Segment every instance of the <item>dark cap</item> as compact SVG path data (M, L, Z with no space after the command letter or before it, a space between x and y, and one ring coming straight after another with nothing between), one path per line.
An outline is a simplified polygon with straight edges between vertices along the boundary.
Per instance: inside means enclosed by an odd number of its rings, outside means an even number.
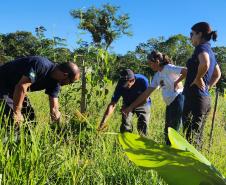
M131 80L135 78L135 76L132 70L128 69L125 69L121 71L120 74L120 80L119 81L122 86L126 86L126 85L129 79L130 80Z
M132 70L128 69L125 69L121 71L120 74L120 80L121 80L125 81L130 80L135 78L135 76Z

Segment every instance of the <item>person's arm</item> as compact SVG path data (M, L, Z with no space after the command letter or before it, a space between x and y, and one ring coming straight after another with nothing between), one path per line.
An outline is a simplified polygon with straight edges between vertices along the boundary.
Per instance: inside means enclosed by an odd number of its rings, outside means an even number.
M18 83L15 87L15 89L13 95L13 113L14 121L18 123L23 121L24 120L22 115L21 111L23 104L24 99L27 93L28 88L32 85L31 81L28 77L24 76L22 76L22 77Z
M131 105L124 109L122 111L123 114L128 115L128 113L133 111L133 109L137 107L142 104L142 103L146 101L146 100L156 88L152 87L148 87L133 103Z
M181 71L180 76L174 83L174 89L176 90L180 84L180 83L187 75L187 68L182 68Z
M51 120L54 121L60 121L60 118L61 114L59 110L59 106L58 99L57 97L53 97L49 96L50 112Z
M213 74L210 81L209 88L210 88L216 84L219 80L221 76L221 71L219 66L218 63L215 67Z
M100 124L98 128L99 131L104 129L106 127L106 123L111 114L114 112L116 105L116 103L115 102L111 102L108 106L105 112Z
M210 65L209 54L207 52L203 52L198 55L199 62L198 71L194 80L191 85L196 84L198 87L199 88L204 90L205 88L205 84L202 78L203 78L203 77L206 73L208 70Z

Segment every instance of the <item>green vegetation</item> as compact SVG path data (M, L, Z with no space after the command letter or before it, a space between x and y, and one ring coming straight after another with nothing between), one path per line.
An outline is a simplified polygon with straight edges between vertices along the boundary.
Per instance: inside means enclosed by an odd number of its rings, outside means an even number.
M157 143L150 139L142 137L136 134L129 133L119 134L119 141L129 159L137 165L146 170L156 170L161 177L168 183L171 185L189 185L212 184L225 185L226 182L222 174L218 172L208 160L191 145L179 134L174 129L170 128L168 130L168 134L171 144L171 148L166 145L161 145Z
M113 6L109 4L104 4L101 8L91 7L89 8L85 11L81 9L76 9L71 11L71 15L76 19L79 19L80 23L79 22L78 28L85 30L91 33L93 41L96 44L107 49L112 43L114 41L123 35L131 35L131 31L130 33L129 29L130 26L128 22L129 18L128 14L126 14L118 15L118 13L119 7Z
M1 154L0 163L0 172L2 175L2 180L3 184L98 184L147 184L160 185L167 184L153 171L143 171L130 162L125 155L114 132L118 132L120 123L120 106L117 107L117 111L109 121L110 126L107 133L97 133L96 128L99 123L105 107L100 108L90 107L89 111L83 116L76 111L79 107L76 101L80 96L78 93L74 92L71 100L68 105L62 102L62 112L65 116L62 120L61 126L53 123L49 124L48 106L45 95L41 96L40 92L30 94L34 106L37 113L38 122L35 128L31 123L27 123L20 128L19 140L15 138L14 128L9 131L1 122L0 135L1 135L0 150ZM226 164L225 160L226 150L225 146L226 142L224 138L226 137L225 122L226 110L222 96L220 98L214 131L213 144L209 150L208 145L211 120L211 115L209 118L206 126L204 139L206 144L201 152L226 176ZM152 95L153 103L151 111L152 113L149 128L149 137L158 143L164 143L163 135L164 121L164 103L160 101L161 97L158 91ZM110 100L111 92L103 101L104 104ZM72 87L68 86L63 89L63 93Z
M150 71L146 64L146 54L156 49L169 55L179 65L184 66L187 59L191 54L193 49L188 38L182 35L174 35L168 38L150 38L147 42L139 44L135 51L130 51L124 55L118 55L107 50L114 40L124 35L130 35L129 29L129 18L127 14L123 15L117 15L118 7L105 6L101 9L90 8L85 13L78 10L70 12L73 17L82 21L78 27L91 33L93 37L93 44L78 40L79 47L72 51L67 48L65 39L57 37L51 38L45 38L46 29L42 26L35 28L36 35L23 31L18 31L14 33L0 34L0 63L5 63L17 57L32 55L39 55L44 56L55 62L75 61L81 67L84 76L81 82L63 88L60 97L61 111L63 116L60 125L50 122L47 96L38 92L29 94L37 116L37 124L31 123L26 123L20 127L20 132L11 126L6 126L7 123L0 123L0 175L0 181L4 184L77 184L95 184L99 185L104 184L129 184L140 184L167 185L155 171L144 171L133 164L126 157L119 143L115 132L118 132L121 121L120 106L118 106L116 112L109 121L110 126L107 133L98 133L96 130L112 94L114 83L118 76L118 71L124 68L130 68L137 73L143 73L150 77ZM205 130L204 141L204 147L201 153L226 177L226 124L226 113L225 98L220 96L215 121L213 143L209 149L209 137L212 115L209 116ZM152 96L151 116L148 137L158 143L164 143L164 119L165 106L161 99L160 92L156 91ZM221 81L225 81L226 67L226 47L215 47L215 51L222 70L223 77ZM93 32L85 18L79 15L87 15L87 21L93 21L89 18L95 12L97 22L96 28L101 32ZM107 24L101 28L99 21L103 21ZM83 115L79 112L83 106ZM212 100L215 95L213 91ZM121 28L117 31L116 27Z

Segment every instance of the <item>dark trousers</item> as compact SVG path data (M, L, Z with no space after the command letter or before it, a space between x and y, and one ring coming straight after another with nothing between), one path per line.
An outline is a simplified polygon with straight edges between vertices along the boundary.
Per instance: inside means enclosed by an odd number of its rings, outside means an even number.
M170 142L168 136L168 127L170 127L178 131L182 122L182 117L184 102L184 95L180 94L178 94L178 95L170 105L166 106L165 123L165 127L164 131L166 144L169 145L170 145Z
M7 95L2 95L1 93L0 98L0 109L1 107L0 114L0 118L3 122L7 122L5 121L12 123L13 121L13 99ZM29 99L26 97L25 96L22 107L21 112L25 119L25 120L30 121L34 121L35 119L35 115L34 110L30 103Z
M122 123L120 129L120 131L121 133L126 132L132 132L133 130L132 120L133 114L136 114L138 118L137 127L137 129L140 135L142 135L146 136L148 132L148 126L150 115L150 105L146 105L145 103L145 105L137 107L134 111L129 113L127 117L123 114L122 115Z
M191 143L195 145L198 149L202 148L203 141L202 140L203 132L206 120L211 108L211 101L209 96L185 96L185 100L183 114L183 127L184 132L186 135L186 139Z

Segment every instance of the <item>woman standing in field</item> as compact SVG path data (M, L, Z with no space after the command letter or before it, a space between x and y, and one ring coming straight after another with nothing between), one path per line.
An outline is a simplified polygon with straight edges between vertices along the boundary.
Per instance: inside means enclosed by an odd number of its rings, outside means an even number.
M185 101L184 105L183 116L183 121L184 131L186 131L186 138L190 143L194 143L200 150L202 146L202 136L205 123L211 107L209 88L216 84L220 77L221 73L219 66L216 61L214 53L211 48L209 41L211 40L216 41L217 35L216 31L212 31L208 23L204 22L200 22L192 26L190 36L192 44L195 48L194 52L191 58L187 62L187 75L184 88Z
M160 87L162 88L162 92L163 100L165 101L166 105L165 127L164 131L165 135L166 144L170 146L170 142L168 138L168 127L171 127L178 131L182 120L182 115L184 100L184 96L182 95L183 87L181 80L186 76L187 70L186 68L173 65L171 60L165 55L161 53L156 51L152 51L147 57L148 63L152 70L156 72L148 89L136 99L137 100L126 109L122 111L126 114L130 112L142 102L149 97L154 90Z

